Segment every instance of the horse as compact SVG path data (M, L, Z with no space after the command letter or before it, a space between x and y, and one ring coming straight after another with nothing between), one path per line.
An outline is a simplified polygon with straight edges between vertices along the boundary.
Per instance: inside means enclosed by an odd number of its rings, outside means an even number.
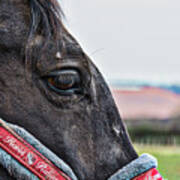
M59 157L63 159L73 170L79 180L105 180L119 169L139 157L133 147L125 126L120 116L107 84L98 69L72 35L71 35L63 24L64 14L57 0L0 0L0 117L9 123L15 124L24 128L34 136L48 148ZM0 179L8 180L13 179L1 165L0 168Z

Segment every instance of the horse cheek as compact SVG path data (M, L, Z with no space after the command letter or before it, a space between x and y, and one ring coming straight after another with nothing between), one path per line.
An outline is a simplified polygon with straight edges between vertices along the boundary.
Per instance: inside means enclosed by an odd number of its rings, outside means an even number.
M5 101L5 98L2 92L0 90L0 107L1 109Z

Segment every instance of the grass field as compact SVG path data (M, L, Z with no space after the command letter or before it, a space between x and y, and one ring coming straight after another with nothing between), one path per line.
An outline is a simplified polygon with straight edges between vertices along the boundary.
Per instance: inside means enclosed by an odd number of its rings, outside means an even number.
M180 147L163 146L145 145L141 145L135 144L136 149L139 154L146 153L148 153L154 156L158 159L158 169L161 174L165 180L180 180Z

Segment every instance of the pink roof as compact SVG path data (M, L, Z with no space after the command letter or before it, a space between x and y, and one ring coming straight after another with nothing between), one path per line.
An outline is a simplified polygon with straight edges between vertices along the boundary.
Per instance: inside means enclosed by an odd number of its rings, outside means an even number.
M149 88L143 88L135 90L130 90L112 89L112 92L121 115L124 119L131 118L135 119L136 118L152 118L165 119L170 117L175 114L173 113L178 113L178 107L180 112L180 96L167 90L156 88L152 88L147 87Z

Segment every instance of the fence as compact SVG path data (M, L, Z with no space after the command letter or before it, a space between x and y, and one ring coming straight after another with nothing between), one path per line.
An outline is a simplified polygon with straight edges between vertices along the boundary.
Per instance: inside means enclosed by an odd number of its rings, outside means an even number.
M131 138L134 143L152 145L156 144L157 145L169 145L180 146L180 131L177 125L173 124L172 121L168 121L146 120L145 121L141 120L126 120L126 124ZM178 126L180 123L180 119L178 122Z

